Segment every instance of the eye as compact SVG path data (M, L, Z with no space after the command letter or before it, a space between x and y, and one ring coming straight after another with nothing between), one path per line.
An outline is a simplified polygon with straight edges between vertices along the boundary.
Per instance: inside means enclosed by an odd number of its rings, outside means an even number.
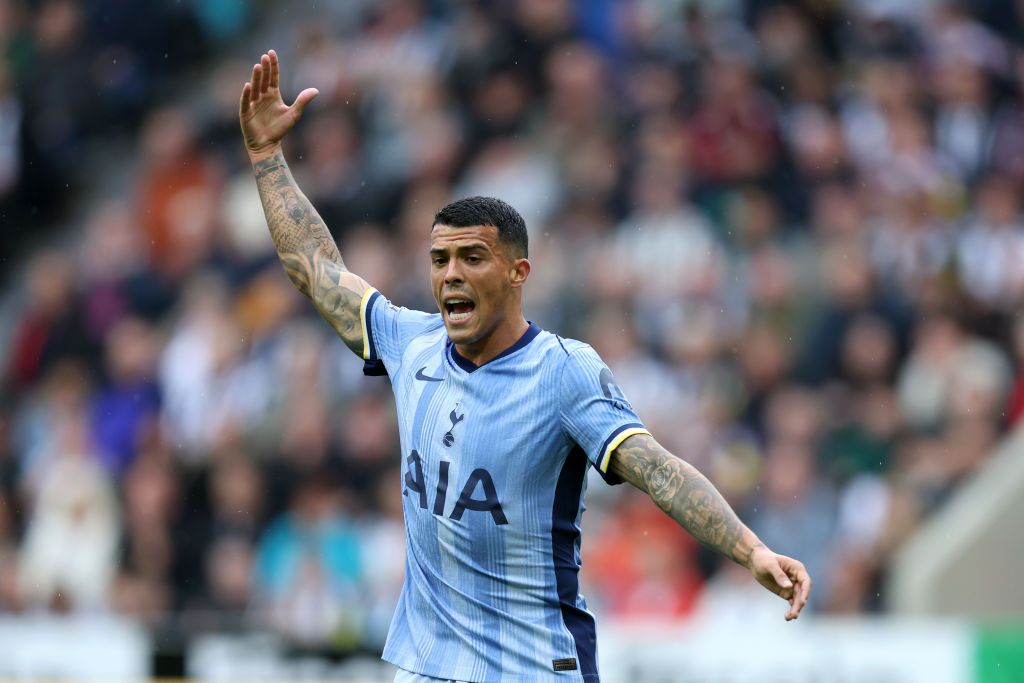
M444 265L446 261L445 257L436 256L431 258L432 264L436 266Z
M467 262L472 264L479 263L482 259L478 256L472 255L466 257Z

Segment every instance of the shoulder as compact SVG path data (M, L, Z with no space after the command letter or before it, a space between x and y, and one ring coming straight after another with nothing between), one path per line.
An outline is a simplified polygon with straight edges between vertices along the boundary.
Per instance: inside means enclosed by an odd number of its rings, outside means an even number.
M542 329L531 345L531 356L542 359L545 364L560 367L571 362L573 358L582 355L597 355L589 345L574 339L562 337L554 333Z
M552 332L542 329L535 340L535 345L539 351L550 354L563 360L576 352L583 350L594 351L588 344L571 338L563 337Z
M446 330L439 314L424 314L418 311L413 312L424 316L415 321L419 324L407 327L406 332L406 348L421 348L425 346L434 346L440 343L444 343L448 339Z
M413 311L410 309L401 309L407 311L416 315L421 325L420 334L444 334L445 330L442 316L438 313L428 313L420 311Z
M372 306L375 311L379 311L387 315L402 318L409 318L414 319L424 324L439 325L443 324L441 316L439 312L430 313L420 310L397 305L376 289L371 288L364 296L364 305L368 308Z
M606 366L598 354L589 344L575 339L563 337L549 332L544 332L537 339L542 342L540 346L548 362L558 367L558 376L563 385L567 382L574 385L580 378L593 374L596 378Z
M556 355L563 365L577 365L581 363L588 364L596 362L602 363L598 354L589 344L572 338L562 337L555 334L547 333L551 339L548 343L551 347L553 355Z
M558 341L564 352L567 358L574 357L578 357L582 355L588 355L597 356L596 351L587 343L571 338L557 337Z
M407 337L428 334L443 329L443 321L439 312L431 313L396 305L374 289L363 301L367 311L372 310L375 317L379 316L378 320L385 321L396 326L395 330Z

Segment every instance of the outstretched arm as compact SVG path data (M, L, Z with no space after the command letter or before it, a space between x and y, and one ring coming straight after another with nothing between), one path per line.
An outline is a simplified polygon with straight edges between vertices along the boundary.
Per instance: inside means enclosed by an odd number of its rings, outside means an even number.
M738 517L714 486L695 468L667 451L648 434L637 434L627 438L612 454L608 470L648 494L661 509L705 546L750 569L758 582L791 603L786 620L796 619L807 600L812 581L800 561L771 552Z
M297 288L312 301L318 310L334 328L350 349L361 355L363 348L360 308L363 296L370 287L363 279L347 270L331 234L310 202L297 186L282 153L280 141L299 119L305 106L319 93L314 89L303 90L291 106L285 105L279 89L279 65L276 53L271 49L253 69L251 80L243 86L239 114L244 139L253 167L269 229L284 269Z

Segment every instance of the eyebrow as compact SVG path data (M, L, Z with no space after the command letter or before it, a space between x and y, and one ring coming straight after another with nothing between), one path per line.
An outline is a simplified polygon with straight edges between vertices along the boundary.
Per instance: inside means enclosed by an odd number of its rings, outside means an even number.
M484 243L476 243L467 245L460 246L455 249L455 253L462 254L472 251L489 251L488 245ZM443 248L431 248L429 253L432 255L440 255L449 253L449 249Z

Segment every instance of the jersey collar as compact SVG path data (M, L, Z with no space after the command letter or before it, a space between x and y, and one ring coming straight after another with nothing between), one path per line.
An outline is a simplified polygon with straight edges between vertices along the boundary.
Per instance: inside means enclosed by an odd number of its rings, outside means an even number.
M528 344L541 332L541 328L528 320L529 324L528 328L520 338L516 342L494 358L480 366L478 366L471 361L462 356L457 350L453 342L449 338L447 345L454 363L468 373L471 373L483 366L514 353Z

